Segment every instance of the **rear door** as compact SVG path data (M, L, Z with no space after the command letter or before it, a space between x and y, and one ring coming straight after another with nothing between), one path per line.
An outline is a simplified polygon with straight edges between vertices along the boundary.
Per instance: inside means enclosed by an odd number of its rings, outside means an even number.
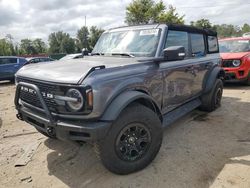
M206 36L202 34L196 33L190 33L191 53L193 65L193 82L191 85L192 91L192 95L195 96L200 94L203 88L203 82L206 75L208 71L209 71L213 64L213 62L207 53L207 48L206 41L208 40L212 40L210 41L211 45L210 46L215 49L218 48L217 38L206 38Z
M0 58L0 79L13 79L14 77L14 75L18 69L19 65L18 62L18 58L11 58L5 57L7 58Z

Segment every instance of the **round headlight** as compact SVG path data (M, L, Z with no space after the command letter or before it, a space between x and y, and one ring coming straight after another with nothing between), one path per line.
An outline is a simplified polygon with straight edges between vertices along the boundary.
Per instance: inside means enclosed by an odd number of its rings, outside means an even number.
M232 62L233 66L237 67L240 66L241 62L240 60L233 60Z
M84 101L83 97L79 90L75 89L69 89L66 94L66 96L71 98L73 99L66 102L68 106L70 109L70 110L74 111L78 111L83 107Z

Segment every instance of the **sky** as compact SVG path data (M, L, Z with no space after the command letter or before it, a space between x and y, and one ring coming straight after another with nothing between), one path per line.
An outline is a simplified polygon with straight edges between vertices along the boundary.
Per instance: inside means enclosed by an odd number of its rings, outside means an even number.
M28 39L41 38L46 41L49 34L61 30L68 33L74 38L78 29L85 24L85 15L87 26L95 25L104 29L125 25L124 20L126 12L126 6L133 0L52 0L0 0L0 38L4 38L7 34L11 34L16 42L23 38L30 38ZM193 20L204 18L209 19L214 24L222 24L222 23L238 25L242 25L246 23L250 24L250 2L246 0L209 0L211 1L203 0L163 0L166 6L171 5L177 8L177 12L181 15L185 15L185 23L188 24Z

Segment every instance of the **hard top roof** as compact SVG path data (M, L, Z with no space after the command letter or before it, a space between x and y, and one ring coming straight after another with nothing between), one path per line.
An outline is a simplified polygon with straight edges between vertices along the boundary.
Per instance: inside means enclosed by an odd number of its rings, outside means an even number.
M168 24L142 24L142 25L124 26L120 27L112 28L106 31L106 32L115 31L134 30L132 29L151 29L162 28L167 26L168 28L172 30L185 31L193 33L199 33L207 35L216 36L217 36L217 32L213 31L214 30L205 29L201 29L191 26L186 25Z

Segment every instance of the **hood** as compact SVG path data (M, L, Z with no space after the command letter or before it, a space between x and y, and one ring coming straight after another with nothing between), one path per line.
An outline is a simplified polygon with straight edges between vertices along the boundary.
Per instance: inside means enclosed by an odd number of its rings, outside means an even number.
M245 56L250 54L250 52L240 52L236 53L220 53L222 59L226 60L227 59L240 59L244 57Z
M106 69L109 68L121 66L125 66L131 64L138 63L138 59L134 58L125 57L125 58L116 57L94 56L86 57L80 59L76 59L61 61L54 61L47 63L39 63L27 65L21 68L16 74L17 77L22 77L40 80L51 82L71 84L77 84L82 78L86 76L92 67L104 65Z

